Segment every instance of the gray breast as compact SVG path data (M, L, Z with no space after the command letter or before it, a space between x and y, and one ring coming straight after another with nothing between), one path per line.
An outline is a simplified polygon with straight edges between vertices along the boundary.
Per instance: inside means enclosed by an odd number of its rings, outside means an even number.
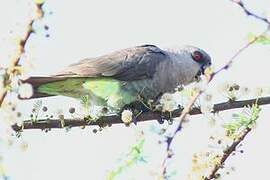
M190 54L181 53L179 54L169 53L168 51L169 58L161 62L156 66L156 70L154 74L151 78L139 80L125 82L124 88L128 91L133 92L147 99L155 99L162 94L166 92L174 92L175 88L179 85L186 85L192 82L199 69L199 65L191 59Z

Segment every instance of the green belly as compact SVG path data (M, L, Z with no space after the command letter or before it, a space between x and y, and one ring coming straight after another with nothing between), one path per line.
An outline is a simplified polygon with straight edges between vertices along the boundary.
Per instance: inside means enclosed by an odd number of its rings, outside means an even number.
M125 105L130 103L136 100L138 94L136 90L126 89L126 83L110 78L71 78L63 81L58 81L42 85L38 88L38 92L45 93L51 95L60 95L72 97L80 99L83 96L89 96L89 100L91 105L107 106L116 109L121 109Z

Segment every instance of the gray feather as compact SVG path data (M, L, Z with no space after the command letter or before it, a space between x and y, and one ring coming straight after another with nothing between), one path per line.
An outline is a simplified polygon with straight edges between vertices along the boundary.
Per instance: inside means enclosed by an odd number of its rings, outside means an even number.
M156 71L158 65L163 61L169 58L167 54L164 51L157 47L152 45L143 45L114 52L107 55L95 58L90 58L82 60L80 62L71 65L62 71L57 74L57 76L80 77L94 77L107 76L112 77L119 80L126 81L139 80L141 79L152 78Z

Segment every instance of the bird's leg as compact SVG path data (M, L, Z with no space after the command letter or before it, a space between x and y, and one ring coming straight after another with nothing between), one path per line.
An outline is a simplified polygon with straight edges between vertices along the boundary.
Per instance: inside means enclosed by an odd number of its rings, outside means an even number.
M127 109L132 110L134 116L133 117L133 122L136 124L138 117L143 113L151 111L159 114L158 122L161 124L165 122L164 121L165 119L170 122L172 122L172 112L163 112L161 107L159 103L159 100L162 95L162 93L161 93L156 97L158 98L148 100L147 103L143 97L139 95L138 94L137 101L134 102L128 105L125 105L123 109L123 110Z
M169 123L173 121L173 119L172 112L167 111L163 112L165 111L159 111L160 113L160 118L162 121L167 120Z
M139 92L137 96L137 100L135 100L139 102L144 106L144 110L143 110L144 112L149 111L154 111L155 109L154 105L153 107L155 101L157 100L153 99L155 100L151 99L146 100L145 97L144 99L142 95L144 90L145 90L145 88L144 86L140 92Z

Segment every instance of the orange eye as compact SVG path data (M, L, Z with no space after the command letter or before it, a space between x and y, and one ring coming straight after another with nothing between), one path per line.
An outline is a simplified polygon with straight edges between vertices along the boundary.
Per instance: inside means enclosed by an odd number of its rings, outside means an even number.
M199 62L200 61L201 61L203 56L202 56L201 52L197 51L194 51L192 55L192 57L194 60Z

